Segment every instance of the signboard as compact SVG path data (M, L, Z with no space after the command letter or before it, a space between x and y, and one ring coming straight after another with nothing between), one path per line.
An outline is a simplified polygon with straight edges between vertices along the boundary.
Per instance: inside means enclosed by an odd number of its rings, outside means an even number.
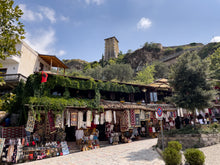
M158 107L157 109L157 113L158 117L161 117L163 113L163 111L161 107Z

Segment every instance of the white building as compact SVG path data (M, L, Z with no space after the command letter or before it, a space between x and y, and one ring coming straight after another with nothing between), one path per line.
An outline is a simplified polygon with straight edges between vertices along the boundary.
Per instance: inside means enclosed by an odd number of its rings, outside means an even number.
M6 93L15 87L21 79L26 80L28 76L34 73L34 72L45 71L50 71L52 67L63 68L64 70L68 67L61 61L55 56L48 55L44 55L40 54L31 48L29 45L22 41L21 43L17 45L17 49L21 52L21 56L15 55L8 57L4 60L0 60L0 62L2 65L1 69L0 67L0 72L1 76L0 77L3 77L6 83L7 84L2 87L3 90L0 89L0 94Z

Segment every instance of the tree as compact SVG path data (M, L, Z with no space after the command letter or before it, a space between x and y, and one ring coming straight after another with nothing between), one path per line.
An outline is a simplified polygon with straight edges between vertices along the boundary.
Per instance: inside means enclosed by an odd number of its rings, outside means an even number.
M14 3L14 1L12 0L0 0L0 25L0 59L4 59L9 56L13 55L17 55L21 53L16 49L16 44L18 44L23 38L24 40L24 36L23 36L25 32L24 30L24 26L19 20L23 13L21 9L20 10L18 6L13 7Z
M218 79L219 81L220 77L220 48L218 48L212 55L208 57L208 59L211 63L210 66L210 70L213 71L213 78Z
M213 89L212 82L209 81L210 74L209 70L209 66L206 60L201 61L201 59L195 52L191 53L188 52L179 57L178 61L173 67L170 75L169 82L174 91L174 93L171 99L178 107L184 108L190 111L194 114L194 123L195 125L196 112L195 114L196 108L202 110L205 108L210 107L210 106L215 94L215 92Z
M155 79L164 78L168 78L169 70L169 68L165 63L161 62L154 62L155 69L154 78Z
M127 81L131 80L134 72L129 64L114 64L112 65L108 65L105 69L104 67L103 74L104 79L109 81L115 79L121 82Z
M90 69L85 72L85 75L88 76L92 77L92 78L101 80L102 78L102 74L103 70L102 72L103 68L101 66L97 66L97 67Z
M155 69L154 65L150 65L146 64L145 68L141 71L138 72L136 77L135 78L136 81L134 82L139 83L146 84L146 85L153 82L154 81L154 77Z

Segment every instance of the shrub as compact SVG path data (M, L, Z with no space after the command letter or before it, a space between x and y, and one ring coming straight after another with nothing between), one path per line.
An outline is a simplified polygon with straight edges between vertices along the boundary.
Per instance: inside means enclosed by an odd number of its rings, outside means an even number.
M166 148L165 149L163 152L163 157L166 164L167 165L177 165L181 163L181 153L175 149L173 148L168 148L170 147Z
M188 164L189 163L191 165L203 165L205 161L205 156L203 152L197 149L191 148L192 149L187 149L184 153L185 158Z
M175 49L171 48L167 48L164 53L164 55L168 55L173 54L175 53Z
M178 47L174 50L177 52L178 52L185 50L181 47Z
M177 141L172 141L168 142L168 148L172 148L178 151L180 151L182 148L182 144L181 144Z

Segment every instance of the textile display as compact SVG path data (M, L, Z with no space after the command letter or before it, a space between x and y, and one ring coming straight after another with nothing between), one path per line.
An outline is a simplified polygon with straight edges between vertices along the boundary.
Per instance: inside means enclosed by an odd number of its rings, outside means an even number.
M12 157L12 162L15 163L16 163L17 151L17 145L14 145L14 149Z
M101 113L100 122L101 125L105 124L104 123L105 118L104 117L105 114L103 113Z
M95 114L94 123L95 125L99 125L99 114Z
M3 147L4 147L5 139L6 138L0 138L0 156L1 158Z
M140 114L140 110L135 110L135 114Z
M128 110L126 110L128 115L128 125L129 129L131 126L130 113L130 111Z
M78 129L81 128L85 127L84 126L83 117L83 112L79 111L78 114Z
M56 117L55 128L61 128L62 126L62 115L60 114L56 114Z
M69 153L69 151L68 146L66 141L62 142L61 143L61 144L63 155L68 155Z
M49 111L48 114L48 119L50 128L50 132L54 132L56 130L55 127L54 119L53 115L51 111Z
M7 162L12 162L12 158L14 150L14 145L10 145L8 149L7 156Z
M150 120L150 112L145 112L145 116L146 120Z
M135 111L134 110L130 110L130 116L131 126L134 126L135 124Z
M106 111L105 116L106 122L107 122L111 123L112 121L112 111L110 110L108 111Z
M116 111L113 111L114 124L116 124Z
M78 140L82 139L84 135L84 131L82 130L76 130L75 132L76 140Z
M27 134L25 134L25 130L24 126L20 126L22 127L4 127L0 128L1 132L2 138L6 138L5 141L7 144L8 140L8 139L12 138L23 137Z
M87 127L91 127L91 118L92 112L91 111L87 111L86 124Z
M141 121L145 121L145 112L146 111L142 110L140 112L140 119Z
M27 124L25 130L29 132L33 132L35 123L35 113L34 113L31 111L29 111L28 114L28 119Z
M16 162L16 163L21 159L23 158L23 147L21 143L21 139L18 139L17 151Z
M140 119L140 114L135 114L135 125L136 127L140 127L141 126Z
M120 124L121 131L124 132L128 130L128 115L127 110L125 110L122 112L122 116Z
M78 116L77 112L71 112L70 114L71 118L70 116L71 122L71 126L77 126L77 114Z
M47 82L47 80L48 74L46 72L42 71L41 74L42 76L41 83L46 82Z

